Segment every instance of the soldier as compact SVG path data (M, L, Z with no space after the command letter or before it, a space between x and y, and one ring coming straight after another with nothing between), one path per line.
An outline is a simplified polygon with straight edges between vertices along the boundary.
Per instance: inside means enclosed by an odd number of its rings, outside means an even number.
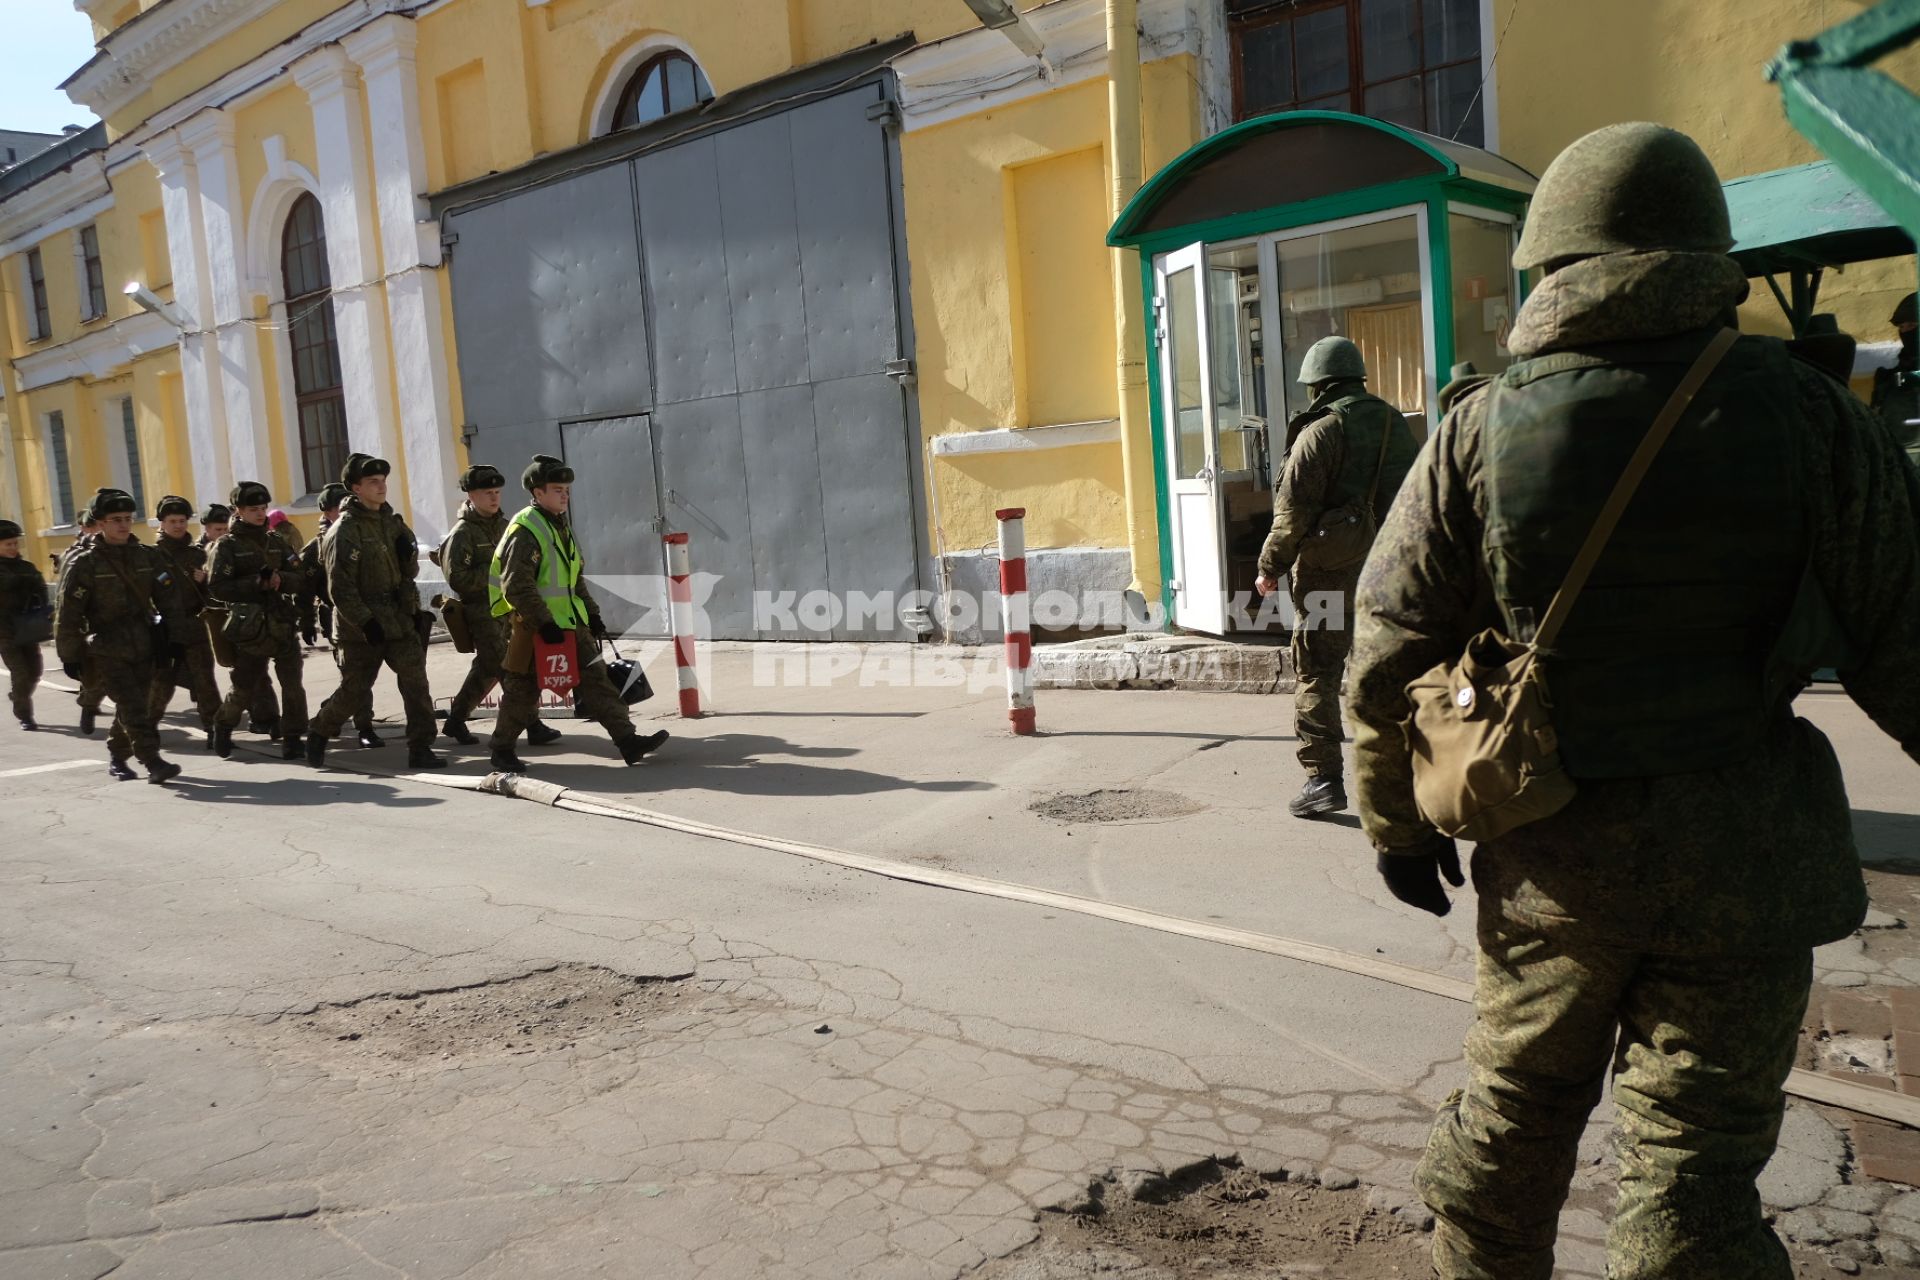
M389 462L357 453L350 456L341 475L350 492L338 521L326 532L320 555L339 634L336 645L343 681L316 716L305 745L308 763L321 768L329 741L363 707L370 707L373 683L383 663L395 673L406 713L409 768L445 768L446 761L430 749L436 730L425 664L425 643L419 625L422 614L416 582L419 546L411 530L386 501Z
M187 528L193 507L184 497L169 495L162 498L155 512L161 531L154 548L166 559L179 593L184 613L191 619L182 656L174 663L156 665L148 709L150 718L158 725L165 715L176 687L183 679L192 696L207 738L207 750L214 749L214 722L221 700L215 679L215 663L211 645L201 614L212 599L209 592L208 553L194 542Z
M298 560L291 548L265 525L271 492L261 483L249 481L236 485L230 498L236 520L227 535L214 544L210 569L211 595L228 608L226 633L235 650L231 687L216 716L213 748L223 759L231 756L233 734L244 712L259 705L261 688L275 674L279 680L282 759L298 758L308 718L293 597L303 586Z
M1380 513L1391 503L1419 448L1400 410L1365 390L1366 366L1359 348L1345 337L1330 337L1313 344L1304 357L1298 380L1314 392L1305 423L1288 453L1275 493L1273 525L1259 556L1256 586L1262 597L1272 593L1289 574L1295 617L1291 648L1296 673L1295 721L1299 760L1308 778L1288 807L1293 816L1303 818L1345 809L1340 684L1353 639L1349 621L1353 591Z
M1831 746L1789 706L1811 669L1832 663L1850 694L1915 760L1920 750L1920 479L1862 403L1775 339L1739 337L1652 462L1542 664L1560 758L1578 790L1562 810L1479 845L1473 860L1480 954L1467 1086L1442 1108L1415 1181L1438 1220L1432 1256L1441 1279L1545 1280L1582 1130L1612 1072L1621 1173L1606 1274L1619 1280L1788 1280L1790 1261L1765 1221L1754 1181L1774 1150L1811 979L1811 948L1851 934L1867 906L1843 780ZM1529 641L1634 451L1711 338L1733 322L1749 284L1733 260L1727 205L1711 163L1688 137L1652 124L1612 125L1573 143L1539 183L1514 266L1548 272L1518 315L1510 344L1520 363L1455 403L1388 516L1360 581L1352 694L1359 808L1388 890L1402 902L1442 915L1461 876L1455 847L1422 817L1411 784L1408 683L1461 656L1483 627Z
M158 730L147 709L155 662L172 662L185 642L187 620L164 556L132 540L133 498L121 490L102 488L92 500L91 511L100 528L97 540L70 558L62 574L57 622L57 651L68 678L80 679L82 666L90 664L104 692L115 702L115 715L109 735L110 775L123 781L134 777L128 758L136 758L146 767L149 783L162 784L181 773L180 767L160 757Z
M1900 301L1890 319L1899 337L1899 350L1894 367L1875 370L1871 405L1916 465L1920 465L1920 295L1910 293Z
M80 675L75 677L79 686L76 698L79 709L79 733L90 738L95 731L100 705L105 695L104 685L89 663L82 662ZM57 557L54 600L63 598L62 587L68 567L79 554L98 540L99 523L89 508L81 513L80 531L73 542Z
M197 544L211 556L211 546L230 531L231 513L229 507L217 503L210 504L200 517L203 531Z
M605 727L628 766L638 762L668 739L665 730L641 736L597 654L584 640L604 641L609 635L583 578L583 561L567 520L573 471L561 459L537 454L523 473L523 484L534 501L512 518L491 562L491 616L510 619L509 656L502 668L502 696L490 742L492 768L503 772L524 773L527 767L512 750L518 736L535 718L541 693L531 668L531 638L535 632L548 644L561 644L567 631L575 632L583 669L574 699L582 714Z
M510 631L506 619L492 616L491 573L494 554L510 525L502 509L503 474L489 465L474 465L461 477L460 486L467 496L455 526L443 544L440 562L450 588L456 593L475 653L465 682L452 700L442 733L465 746L479 743L465 722L500 679ZM535 716L526 728L529 745L543 746L559 740L562 734Z
M30 636L26 628L45 628L41 618L48 605L47 583L38 568L21 554L22 528L14 521L0 519L0 657L10 674L11 711L24 731L37 730L31 697L44 669L39 640Z
M299 598L301 633L308 648L316 647L321 634L325 635L338 668L341 655L334 635L334 613L326 590L325 575L319 558L324 535L338 520L341 507L349 491L339 482L329 482L318 495L322 521L316 536L299 549L306 588ZM385 742L376 731L370 698L355 711L353 719L357 743L364 748L381 748Z

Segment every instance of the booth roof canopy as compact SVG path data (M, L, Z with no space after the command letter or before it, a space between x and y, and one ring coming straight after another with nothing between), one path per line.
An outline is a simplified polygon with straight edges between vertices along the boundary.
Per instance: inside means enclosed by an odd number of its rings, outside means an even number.
M1254 118L1203 140L1161 170L1139 190L1108 234L1109 245L1129 245L1160 232L1410 180L1464 178L1524 195L1532 191L1537 179L1521 167L1489 151L1357 115L1302 110Z
M1751 278L1797 267L1845 265L1852 262L1912 255L1915 245L1892 218L1830 161L1824 161L1742 177L1724 184L1736 244L1731 253Z

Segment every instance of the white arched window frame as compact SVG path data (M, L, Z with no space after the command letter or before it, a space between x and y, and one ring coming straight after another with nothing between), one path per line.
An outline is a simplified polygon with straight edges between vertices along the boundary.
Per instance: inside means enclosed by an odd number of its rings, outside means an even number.
M250 203L247 231L247 295L266 298L271 352L276 367L276 402L279 422L274 442L293 492L275 495L280 506L315 505L318 495L305 489L300 426L282 263L283 231L295 204L305 194L321 200L321 188L315 174L297 162L286 159L275 137L267 140L268 172Z
M600 89L591 114L591 137L599 137L613 131L615 115L629 82L644 65L663 53L676 52L689 59L711 86L711 77L692 48L678 38L661 33L655 33L641 38L621 53Z

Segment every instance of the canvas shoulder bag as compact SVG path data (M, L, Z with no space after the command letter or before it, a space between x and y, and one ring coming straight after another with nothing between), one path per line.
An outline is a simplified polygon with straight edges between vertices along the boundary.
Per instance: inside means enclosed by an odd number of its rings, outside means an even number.
M1321 516L1313 532L1298 552L1302 563L1312 569L1337 570L1353 567L1363 562L1377 534L1378 524L1376 509L1377 494L1394 422L1390 419L1383 424L1379 449L1370 486L1364 500L1330 509ZM1334 408L1333 413L1345 424L1345 414Z
M1708 343L1664 406L1621 474L1533 637L1525 644L1492 627L1472 638L1460 660L1437 666L1406 687L1412 714L1405 724L1417 804L1422 816L1444 835L1483 843L1556 813L1573 799L1577 787L1562 765L1551 717L1552 702L1538 657L1551 647L1638 486L1696 394L1740 335L1725 328Z

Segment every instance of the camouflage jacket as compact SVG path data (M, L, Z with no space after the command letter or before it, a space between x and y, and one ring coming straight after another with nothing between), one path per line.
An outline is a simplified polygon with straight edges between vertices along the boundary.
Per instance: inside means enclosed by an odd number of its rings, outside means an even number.
M1302 416L1308 419L1291 444L1275 488L1273 525L1259 555L1258 570L1263 576L1284 577L1329 510L1364 499L1378 465L1378 484L1374 492L1376 513L1385 511L1418 450L1401 414L1386 402L1365 392L1361 383L1350 380L1325 389ZM1387 453L1380 455L1381 438L1374 430L1373 419L1386 416ZM1344 417L1332 411L1338 402L1361 398L1353 413Z
M173 540L163 533L156 538L155 548L166 560L178 586L183 607L189 616L197 616L211 601L209 572L207 581L195 581L194 573L208 571L210 556L190 535Z
M47 583L37 566L23 555L9 559L0 559L0 644L11 641L14 620L29 609L44 606L48 603Z
M372 510L349 496L338 519L321 541L320 560L325 572L327 593L334 609L336 631L343 641L365 643L364 626L376 618L388 642L412 634L421 605L416 580L418 573L418 544L411 530L388 503Z
M290 635L297 613L294 597L304 586L304 577L292 548L275 532L265 527L235 520L227 535L213 543L209 573L209 595L221 604L265 604L270 627L281 635ZM268 569L281 575L278 591L268 589L262 575Z
M490 516L482 515L466 502L442 547L441 566L449 585L470 613L477 610L481 616L490 616L490 580L492 563L496 550L507 531L511 518L503 509Z
M174 642L183 644L189 639L188 617L179 599L178 586L164 557L151 547L133 541L116 547L100 539L75 554L62 571L55 643L61 663L76 664L91 656L130 661L146 661L154 657L153 620L155 613L165 619Z
M1680 775L1583 781L1573 802L1559 813L1478 848L1473 871L1482 911L1535 928L1579 928L1612 944L1685 954L1771 951L1829 942L1855 928L1866 905L1843 780L1831 746L1812 725L1782 710L1756 753L1728 767ZM1484 545L1487 494L1481 464L1487 393L1479 389L1456 403L1414 468L1387 517L1360 579L1350 680L1358 797L1366 833L1382 852L1411 848L1432 834L1414 804L1406 736L1407 684L1436 665L1456 660L1473 634L1496 623ZM1866 409L1830 377L1796 362L1800 457L1815 573L1859 657L1842 676L1847 692L1915 761L1920 753L1920 592L1920 479ZM1551 275L1523 306L1510 343L1519 356L1667 337L1732 320L1747 283L1738 267L1718 255L1660 254L1599 257Z

